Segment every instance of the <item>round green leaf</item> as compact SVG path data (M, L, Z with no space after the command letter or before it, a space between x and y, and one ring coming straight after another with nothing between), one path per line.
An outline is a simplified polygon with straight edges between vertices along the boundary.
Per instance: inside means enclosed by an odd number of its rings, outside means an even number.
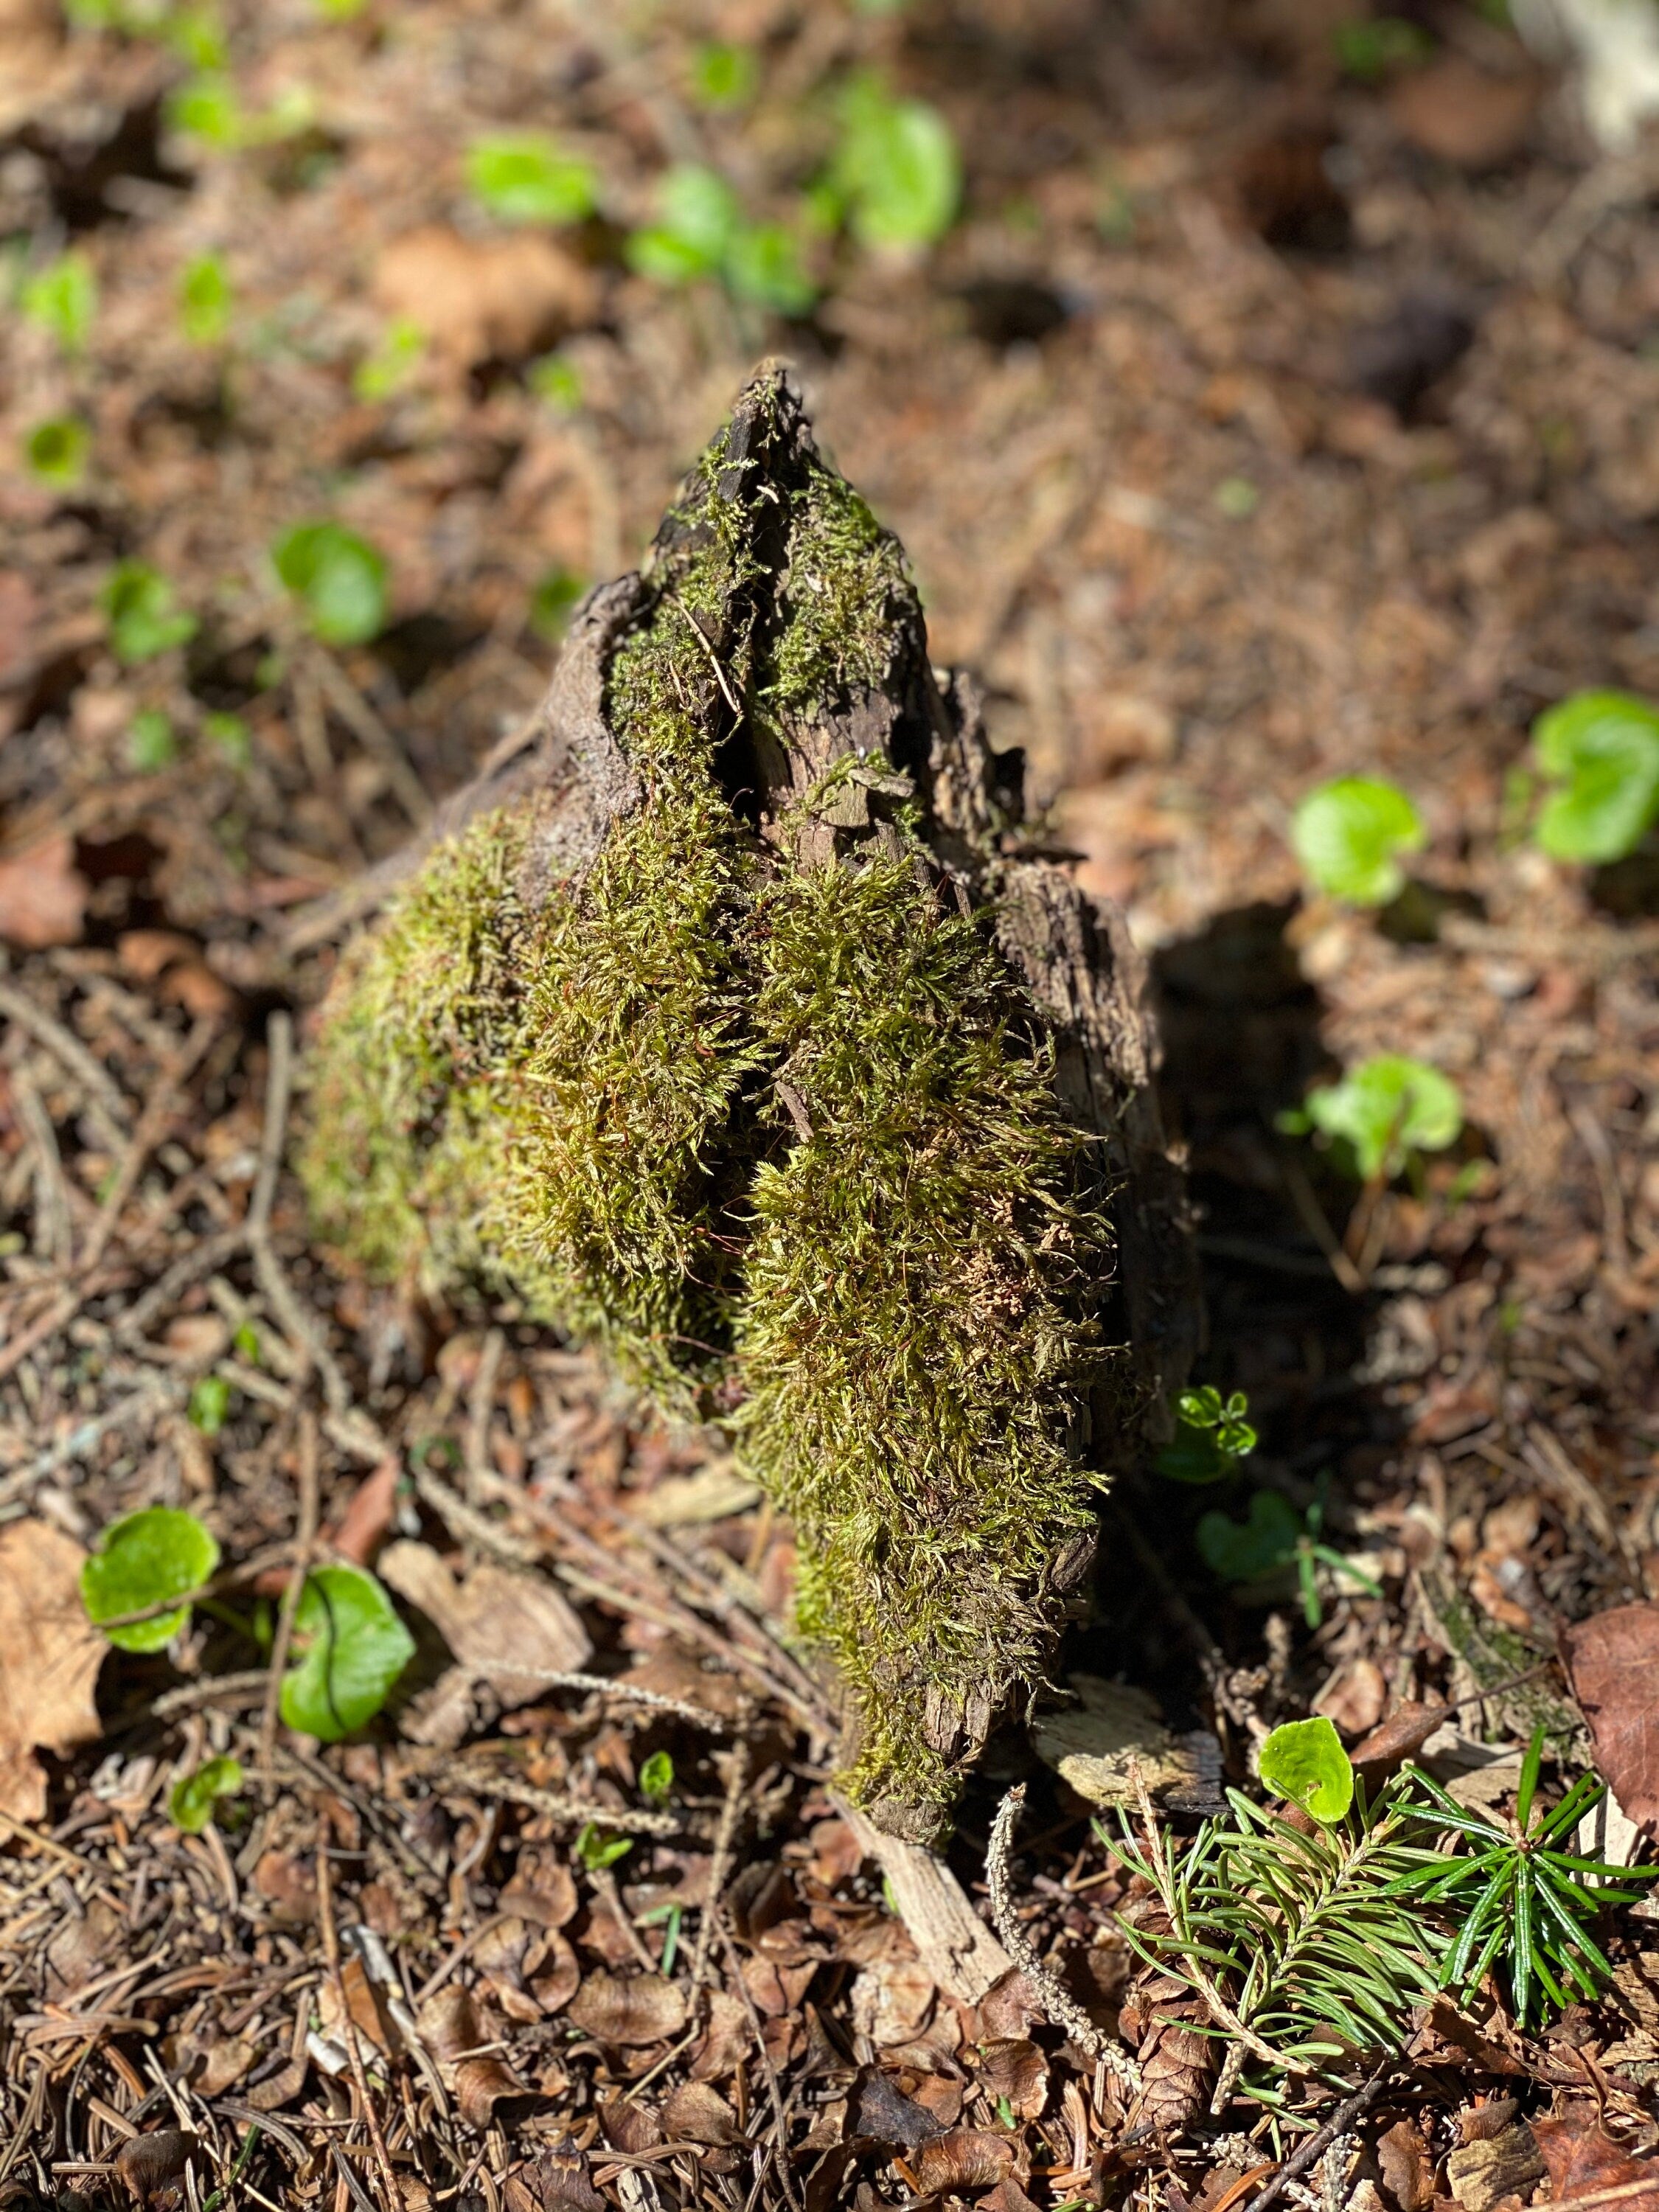
M184 270L179 284L179 317L185 336L192 343L205 346L216 345L225 337L230 324L233 291L222 258L210 252L194 258Z
M380 1710L415 1650L414 1642L376 1577L355 1567L328 1565L308 1574L295 1613L294 1642L299 1662L283 1677L279 1709L286 1725L326 1741L337 1741L366 1724Z
M532 592L529 607L530 625L548 642L556 641L563 635L573 611L586 587L580 578L557 565L545 572Z
M499 219L514 224L563 226L581 221L593 211L597 197L595 176L587 162L562 154L550 137L534 132L497 134L474 142L466 155L466 180L476 197Z
M84 1561L80 1587L88 1618L98 1626L199 1589L216 1572L221 1556L217 1541L194 1515L159 1506L130 1515L112 1523L104 1534L101 1547ZM136 1653L161 1650L188 1622L190 1607L183 1605L155 1618L105 1632L116 1647Z
M743 225L732 240L726 256L725 274L732 293L737 297L787 315L805 315L817 302L817 288L801 268L798 246L792 233L781 224L763 223Z
M217 1798L237 1794L244 1785L244 1771L239 1759L227 1756L211 1759L191 1776L175 1784L169 1796L169 1816L175 1826L185 1833L201 1833L212 1820Z
M49 266L24 279L19 301L25 317L50 331L64 354L75 356L83 351L90 335L98 308L98 283L91 263L84 253L77 250L64 254Z
M1383 905L1397 896L1406 881L1397 855L1419 848L1425 841L1423 823L1411 799L1394 785L1374 779L1348 776L1328 783L1304 798L1292 821L1291 842L1304 869L1319 889L1358 906Z
M1235 1457L1223 1449L1212 1426L1199 1425L1182 1419L1178 1421L1175 1437L1159 1451L1156 1462L1158 1473L1165 1479L1194 1486L1204 1486L1221 1480L1234 1470Z
M76 417L52 417L34 426L24 441L24 454L28 469L40 481L59 489L73 489L84 477L91 441L87 426Z
M921 101L893 100L875 80L866 78L854 87L847 102L845 133L836 161L837 179L850 204L854 230L862 243L877 247L908 247L930 244L944 234L955 217L961 194L962 173L959 153L949 125L937 110Z
M1659 815L1659 710L1635 696L1614 690L1591 690L1577 694L1540 715L1532 732L1538 762L1546 776L1564 787L1548 797L1534 832L1539 846L1554 859L1599 864L1620 859L1632 851Z
M714 110L742 106L753 98L759 79L759 58L752 47L721 42L706 42L696 48L692 58L692 85L699 103Z
M143 662L191 640L198 627L196 617L177 608L173 586L157 572L139 560L129 559L118 563L103 586L100 599L108 620L110 643L118 659L129 665Z
M1200 1555L1218 1576L1229 1583L1242 1583L1261 1580L1293 1561L1304 1526L1285 1496L1276 1491L1262 1490L1252 1496L1246 1521L1238 1523L1219 1511L1206 1512L1198 1522L1195 1535Z
M1257 1767L1263 1784L1276 1795L1303 1808L1322 1824L1331 1825L1342 1820L1351 1807L1355 1789L1352 1766L1329 1717L1318 1716L1303 1721L1286 1723L1273 1730L1261 1744Z
M1462 1128L1462 1098L1456 1085L1438 1070L1404 1055L1379 1054L1359 1064L1334 1085L1316 1088L1308 1095L1304 1108L1310 1123L1328 1135L1345 1139L1352 1145L1359 1173L1365 1179L1399 1173L1411 1152L1442 1150L1455 1143Z
M385 625L387 603L386 561L378 550L356 533L330 520L299 525L279 538L272 547L272 558L279 579L304 605L313 633L325 644L357 645L373 640Z

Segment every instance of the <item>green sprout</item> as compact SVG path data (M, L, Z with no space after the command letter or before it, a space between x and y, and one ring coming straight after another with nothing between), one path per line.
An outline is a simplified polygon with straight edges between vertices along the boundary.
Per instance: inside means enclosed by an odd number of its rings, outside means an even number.
M527 365L526 379L530 389L557 413L568 416L577 414L583 403L583 386L580 373L575 363L562 354L556 352L541 357Z
M191 1607L172 1602L198 1592L216 1573L222 1555L216 1540L196 1516L177 1509L155 1507L122 1517L105 1530L100 1547L87 1558L81 1572L81 1594L88 1617L121 1650L142 1654L161 1650L188 1626ZM153 1616L118 1626L106 1625L141 1613Z
M427 335L421 325L402 317L390 323L376 347L358 363L352 374L353 396L364 404L377 404L398 396L417 374L427 347Z
M880 249L910 249L933 244L949 229L957 214L962 190L962 161L950 126L936 108L918 100L895 99L874 75L864 74L855 80L842 100L841 141L832 165L830 182L845 206L854 234L862 245Z
M233 300L231 284L222 260L214 253L198 256L188 264L181 276L179 295L180 325L187 341L198 346L213 346L222 343L229 328Z
M210 711L203 715L202 732L229 765L244 771L251 763L252 756L252 738L247 723L240 715L227 711Z
M1604 689L1577 693L1540 715L1533 728L1533 742L1540 769L1549 781L1559 787L1545 800L1534 832L1538 846L1553 858L1569 862L1606 863L1621 859L1633 850L1659 816L1659 708L1630 694Z
M1276 1126L1296 1135L1315 1128L1346 1148L1359 1177L1367 1182L1389 1179L1415 1165L1419 1154L1448 1148L1456 1141L1463 1127L1462 1097L1456 1085L1437 1069L1401 1054L1376 1054L1348 1071L1338 1084L1311 1089L1302 1109L1280 1114Z
M195 616L177 607L173 586L155 570L139 560L129 559L116 564L99 597L108 623L110 645L118 659L129 665L141 663L190 641L200 627Z
M589 1821L579 1832L574 1848L574 1854L579 1863L589 1873L605 1870L631 1851L633 1840L627 1836L611 1832Z
M1194 1537L1201 1557L1215 1573L1231 1583L1261 1582L1288 1567L1295 1567L1307 1626L1316 1630L1322 1620L1317 1570L1323 1565L1373 1598L1383 1593L1370 1576L1321 1540L1328 1486L1323 1483L1304 1515L1300 1516L1278 1491L1260 1490L1252 1496L1246 1519L1242 1524L1215 1510L1202 1516Z
M529 621L536 634L548 642L556 642L564 634L571 614L586 588L580 579L569 571L557 565L544 572L532 592L529 606Z
M325 1741L336 1741L365 1726L380 1710L415 1650L414 1642L378 1579L363 1570L337 1564L315 1569L307 1576L294 1619L294 1647L298 1662L283 1678L280 1713L286 1725Z
M488 211L504 222L522 226L565 227L582 221L593 212L597 201L597 181L591 164L561 152L554 141L542 133L500 133L476 140L468 149L465 167L469 188Z
M223 1428L230 1410L232 1387L227 1379L215 1373L200 1377L191 1389L186 1410L190 1424L205 1437L213 1437Z
M1178 1419L1176 1437L1158 1454L1158 1472L1170 1480L1194 1485L1206 1485L1224 1480L1257 1447L1258 1433L1248 1420L1249 1405L1245 1394L1235 1391L1225 1401L1212 1385L1182 1391L1177 1401Z
M1405 884L1405 875L1398 856L1420 848L1425 840L1422 819L1409 797L1389 782L1370 778L1345 776L1320 787L1302 800L1292 820L1291 843L1305 872L1319 890L1358 907L1381 907L1396 897Z
M1355 1780L1352 1766L1330 1719L1322 1715L1274 1728L1261 1744L1257 1771L1265 1787L1279 1796L1298 1806L1323 1825L1330 1826L1346 1818L1353 1801Z
M659 1749L648 1756L641 1767L638 1778L641 1792L651 1804L660 1804L666 1800L672 1787L675 1771L672 1758L668 1753Z
M718 276L736 298L786 313L805 313L815 302L817 290L800 268L796 241L784 226L747 222L732 185L715 170L698 164L678 164L665 172L657 185L655 222L633 233L627 242L628 262L636 273L666 285L680 285Z
M1433 40L1420 27L1407 19L1388 15L1365 20L1357 20L1335 26L1333 37L1337 61L1344 74L1362 82L1374 83L1401 70L1419 64L1433 52Z
M295 526L277 538L270 550L277 577L301 604L313 635L325 644L342 646L368 642L384 628L387 608L386 564L383 556L363 538L333 520L320 520Z
M743 107L753 99L759 82L759 62L754 48L721 41L708 41L697 46L692 58L692 91L699 105L717 112Z
M138 774L155 774L170 765L177 757L177 743L173 724L165 712L158 708L143 708L134 714L128 734L127 754L130 765Z
M90 260L79 250L66 252L52 264L24 279L19 302L24 317L50 331L64 355L73 356L85 351L98 309L98 283Z
M24 459L29 471L40 481L57 489L72 489L83 480L91 445L91 434L83 422L71 416L46 419L27 434L23 442Z
M199 1834L214 1820L218 1799L237 1795L244 1786L245 1776L241 1762L234 1757L222 1756L211 1759L190 1776L175 1784L168 1797L168 1813L173 1825L185 1833Z

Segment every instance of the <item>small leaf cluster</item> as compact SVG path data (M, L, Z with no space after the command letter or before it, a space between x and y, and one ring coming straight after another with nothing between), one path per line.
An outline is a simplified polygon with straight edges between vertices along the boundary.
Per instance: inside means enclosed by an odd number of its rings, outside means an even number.
M664 284L679 285L711 276L719 278L735 298L787 314L805 314L816 302L818 289L803 268L795 234L781 223L752 222L744 216L734 190L717 171L699 164L680 164L670 168L658 183L654 222L632 233L627 243L627 258L636 273Z
M1245 1393L1235 1391L1224 1401L1218 1389L1208 1385L1182 1391L1177 1401L1176 1437L1158 1454L1158 1471L1168 1479L1192 1485L1206 1485L1224 1480L1255 1449L1259 1436L1247 1418L1249 1407Z
M1314 1129L1337 1143L1339 1158L1366 1182L1389 1180L1413 1165L1419 1154L1447 1149L1456 1141L1463 1127L1462 1096L1455 1082L1429 1064L1402 1054L1383 1054L1370 1057L1347 1071L1335 1085L1315 1086L1301 1108L1279 1115L1277 1126L1292 1134Z
M1252 1496L1245 1522L1238 1523L1218 1510L1202 1516L1194 1532L1199 1552L1211 1569L1228 1583L1249 1584L1294 1568L1307 1626L1317 1630L1322 1619L1318 1573L1322 1566L1375 1598L1382 1595L1376 1583L1352 1560L1321 1540L1325 1500L1322 1491L1301 1516L1278 1491L1260 1490Z

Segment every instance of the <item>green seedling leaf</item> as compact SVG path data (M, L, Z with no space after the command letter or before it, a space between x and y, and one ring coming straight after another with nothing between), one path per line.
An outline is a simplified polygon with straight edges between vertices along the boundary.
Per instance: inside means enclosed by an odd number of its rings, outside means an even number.
M248 725L241 716L230 712L213 711L204 715L202 726L204 733L231 766L244 770L250 766L252 756L252 736Z
M73 356L84 351L93 327L98 306L98 284L91 263L83 252L73 250L24 280L19 302L25 317L49 331L64 353Z
M1659 817L1659 709L1634 696L1611 690L1579 692L1542 714L1533 727L1534 750L1545 777L1560 787L1546 799L1534 831L1537 844L1551 857L1568 862L1606 863L1629 854Z
M295 1617L294 1642L299 1662L284 1675L279 1706L286 1725L325 1741L337 1741L367 1724L379 1712L415 1650L414 1642L378 1579L360 1568L330 1565L308 1573Z
M381 553L360 535L330 520L299 525L281 536L271 547L273 562L279 579L302 605L313 635L326 644L343 646L368 642L384 628L387 607L386 563Z
M1232 1472L1238 1461L1254 1450L1259 1438L1248 1419L1248 1400L1243 1392L1235 1392L1224 1401L1214 1386L1204 1386L1180 1394L1176 1436L1159 1454L1157 1469L1168 1479L1199 1486L1218 1481Z
M179 319L184 335L192 344L212 346L222 342L229 328L233 301L232 288L223 264L218 256L210 253L193 259L184 270L179 285Z
M798 316L809 313L818 298L817 287L801 268L799 246L793 234L781 223L744 224L733 237L726 252L723 274L733 296L785 315Z
M204 71L223 70L229 58L223 25L212 6L178 10L165 16L162 27L167 46L194 70Z
M580 1832L574 1844L574 1855L584 1869L591 1872L603 1870L616 1863L632 1849L632 1839L587 1823Z
M217 1799L239 1794L244 1784L244 1771L238 1759L223 1755L209 1760L193 1774L173 1786L168 1802L169 1816L176 1827L189 1834L200 1834L213 1820Z
M863 76L850 88L843 106L842 137L834 164L834 179L848 206L854 232L862 244L878 248L911 248L932 244L945 234L955 218L961 194L963 167L950 126L937 110L923 102L894 99L874 76Z
M252 131L231 79L216 70L204 71L173 89L167 97L165 112L168 126L181 135L192 137L221 150L234 150L246 142Z
M1334 780L1310 793L1297 809L1291 829L1292 846L1307 875L1320 890L1357 906L1380 907L1397 896L1406 880L1398 855L1420 848L1425 837L1420 817L1409 797L1391 784L1373 778L1349 777Z
M1346 1139L1352 1149L1358 1172L1364 1180L1400 1174L1412 1153L1443 1150L1456 1141L1463 1125L1461 1095L1455 1084L1438 1070L1403 1055L1380 1054L1358 1064L1335 1085L1317 1087L1309 1093L1304 1107L1308 1122L1329 1136Z
M110 644L118 659L128 665L141 663L191 640L199 626L195 616L177 607L173 588L159 573L141 561L131 559L119 562L106 580L100 599L108 620Z
M661 1803L668 1796L674 1780L674 1768L672 1758L665 1751L658 1750L648 1756L641 1767L638 1778L641 1792L651 1804Z
M187 1419L205 1437L216 1437L222 1428L229 1412L232 1388L228 1380L216 1373L200 1377L192 1389L187 1407Z
M257 1367L261 1358L261 1343L258 1329L252 1321L244 1321L238 1328L232 1340L233 1347L242 1359Z
M719 272L740 222L740 209L733 189L718 172L700 164L678 164L665 171L655 191L656 222L630 235L626 249L629 264L636 272L656 282L676 285Z
M564 568L556 567L545 572L532 591L528 611L531 626L543 639L553 643L563 635L571 614L586 588L580 579Z
M1285 1724L1273 1730L1261 1744L1257 1769L1264 1785L1276 1795L1301 1807L1323 1825L1332 1826L1346 1818L1354 1798L1354 1776L1352 1764L1332 1722L1322 1715Z
M177 757L177 742L170 718L161 709L146 708L135 713L128 733L127 754L130 765L137 774L155 774L171 764Z
M714 40L702 44L694 51L691 76L693 94L700 105L716 111L741 107L752 100L759 81L759 62L754 48Z
M1250 480L1241 476L1230 476L1218 483L1214 495L1215 504L1218 511L1229 520L1243 521L1254 514L1260 502L1261 495L1258 487Z
M542 357L530 364L526 374L529 387L539 398L561 414L573 415L579 411L583 403L583 387L580 372L574 363L556 352Z
M1246 1520L1241 1523L1218 1511L1206 1512L1198 1522L1194 1538L1201 1557L1218 1576L1228 1583L1243 1583L1261 1580L1294 1561L1304 1526L1288 1501L1277 1491L1261 1490L1252 1496Z
M217 1569L221 1555L217 1541L194 1515L159 1506L115 1521L104 1533L100 1548L87 1559L81 1573L81 1591L88 1618L98 1626L184 1596L207 1583ZM160 1650L187 1626L191 1608L186 1603L149 1620L105 1630L112 1644L122 1650L141 1653Z
M352 376L354 397L366 404L378 404L392 398L405 388L418 370L426 349L426 333L419 325L404 318L391 323L375 349L357 364Z
M92 441L87 426L75 416L54 417L36 425L26 436L22 450L28 471L40 481L57 489L71 489L83 480Z
M1337 25L1333 34L1337 61L1345 74L1362 82L1376 82L1395 71L1423 63L1434 51L1434 41L1419 25L1401 17L1384 16Z
M478 139L469 148L465 165L469 188L483 206L501 221L518 225L565 226L582 221L593 211L597 200L596 178L589 163L562 153L551 138L538 133L507 133Z

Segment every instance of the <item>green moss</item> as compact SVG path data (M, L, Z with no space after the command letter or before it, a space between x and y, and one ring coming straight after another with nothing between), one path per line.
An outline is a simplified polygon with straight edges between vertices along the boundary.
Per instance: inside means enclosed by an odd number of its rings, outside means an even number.
M1036 1681L1053 1638L1055 1560L1089 1526L1095 1477L1079 1454L1085 1397L1103 1358L1088 1316L1109 1269L1104 1237L1075 1194L1086 1179L1077 1139L1060 1121L1041 1025L995 949L988 917L942 895L913 809L825 848L830 797L854 772L836 717L881 694L896 720L926 648L901 550L846 484L765 408L711 446L658 535L644 615L611 653L605 711L640 793L584 873L526 898L526 821L497 813L434 852L376 931L343 959L313 1058L310 1132L301 1162L319 1232L371 1272L444 1295L507 1291L532 1319L591 1340L681 1407L724 1409L739 1450L799 1532L801 1631L835 1654L849 1692L849 1784L861 1799L936 1820L1003 1689ZM762 739L801 752L784 784L814 794L762 823L732 763ZM904 789L866 720L856 772L866 787Z

